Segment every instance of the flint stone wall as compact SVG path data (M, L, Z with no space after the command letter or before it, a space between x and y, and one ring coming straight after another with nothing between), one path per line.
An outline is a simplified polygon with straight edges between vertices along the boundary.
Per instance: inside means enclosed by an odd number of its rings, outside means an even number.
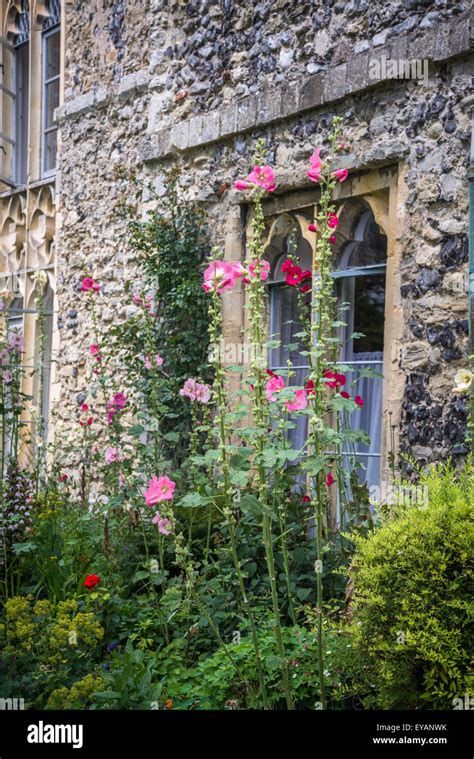
M393 410L406 449L422 462L465 453L466 402L452 395L453 375L467 360L467 296L466 292L468 201L467 171L471 133L474 19L467 2L265 2L254 4L231 2L130 2L97 0L89 4L66 2L66 38L65 101L58 113L61 131L58 250L61 357L56 378L61 398L54 413L66 430L76 428L75 413L88 393L83 366L90 335L90 319L77 292L80 278L89 272L103 282L101 317L105 328L127 311L122 282L133 277L132 257L117 208L123 198L123 186L116 178L116 168L125 167L154 182L157 193L163 193L163 170L178 161L190 191L208 210L214 244L229 244L229 235L238 239L242 229L238 194L233 189L233 180L248 173L257 138L264 136L282 193L309 186L305 174L309 154L335 113L344 117L344 138L351 150L341 161L357 176L374 167L387 172L398 170L403 191L396 237L402 251L400 270L391 285L403 319L403 336L394 359L403 386L401 407ZM371 60L421 58L428 60L428 81L370 79Z

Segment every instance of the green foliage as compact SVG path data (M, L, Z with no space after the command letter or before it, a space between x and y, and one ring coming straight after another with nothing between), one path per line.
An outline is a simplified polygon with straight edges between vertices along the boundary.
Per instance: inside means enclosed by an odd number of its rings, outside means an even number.
M474 587L474 568L472 558L474 535L472 505L474 501L474 471L471 464L459 476L447 465L437 465L421 476L417 491L427 493L427 502L409 507L400 507L398 515L386 517L382 526L369 537L356 539L357 550L353 561L354 595L354 633L356 646L367 662L364 676L367 705L387 709L451 709L455 698L474 691L471 663L473 634L472 603Z
M47 600L33 601L32 595L11 597L5 604L5 623L0 629L3 666L0 672L0 693L8 693L12 683L25 697L29 704L40 708L44 706L50 693L59 686L89 673L99 652L104 630L93 613L80 610L78 602L74 600L63 601L54 606Z
M159 197L153 196L156 208L149 210L145 220L133 220L134 210L128 208L130 239L147 289L153 294L156 317L153 340L157 351L163 358L166 374L160 385L160 426L162 455L178 466L186 455L191 423L190 404L179 396L179 391L188 377L197 377L206 382L212 382L213 373L208 361L208 301L202 287L202 269L208 249L206 215L197 205L189 200L181 186L179 168L174 168L167 173L165 179L165 193ZM146 377L140 357L147 353L143 332L135 330L133 320L116 330L135 369L139 368L146 383ZM138 195L142 193L143 187L138 185Z

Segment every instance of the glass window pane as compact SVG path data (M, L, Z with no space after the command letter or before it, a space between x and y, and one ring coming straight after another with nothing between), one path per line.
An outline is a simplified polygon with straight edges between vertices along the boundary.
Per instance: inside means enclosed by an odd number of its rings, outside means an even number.
M60 34L58 29L58 31L50 35L45 38L45 79L48 80L60 74Z
M45 92L45 129L47 129L54 125L54 112L59 104L59 80L56 80L46 85Z
M46 173L52 171L56 168L57 137L57 128L45 134L44 149L45 149L44 162L44 172Z
M18 47L15 53L16 77L16 104L15 119L16 161L16 180L17 184L25 184L27 179L28 149L28 111L29 89L29 44Z

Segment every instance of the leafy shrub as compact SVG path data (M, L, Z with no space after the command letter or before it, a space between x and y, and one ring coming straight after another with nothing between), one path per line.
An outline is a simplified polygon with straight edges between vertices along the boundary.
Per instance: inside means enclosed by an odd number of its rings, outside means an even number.
M473 638L472 609L474 570L472 555L474 540L472 505L474 501L473 466L468 464L464 473L458 476L448 465L438 465L422 476L419 487L426 489L428 504L420 507L402 507L397 515L387 517L381 527L369 537L356 539L357 549L354 560L354 597L355 645L368 664L362 678L373 695L366 695L366 705L387 709L452 709L453 699L473 690L474 683L470 668L470 652Z

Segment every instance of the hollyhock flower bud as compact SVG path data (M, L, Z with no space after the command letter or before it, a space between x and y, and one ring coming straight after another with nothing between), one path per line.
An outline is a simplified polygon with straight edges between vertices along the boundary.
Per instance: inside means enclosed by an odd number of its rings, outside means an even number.
M346 169L338 169L333 172L333 176L341 183L345 181L347 179L348 175L348 170Z
M360 395L356 395L354 399L355 402L358 406L362 408L364 404L364 401Z
M328 239L328 240L331 245L334 244L335 244L337 237L333 235L331 235Z
M307 229L310 231L315 233L319 231L317 225L316 225L312 223L312 224L309 225Z
M171 532L172 525L170 520L165 517L162 517L160 513L157 512L153 518L152 523L157 525L159 532L167 537Z
M326 478L326 486L329 487L335 482L335 478L333 477L332 473L329 473Z
M238 180L234 182L234 186L236 190L240 191L244 191L250 188L251 185L247 182L243 180Z
M350 397L349 393L345 391L341 391L340 395L342 395L340 396L346 399L349 399Z

